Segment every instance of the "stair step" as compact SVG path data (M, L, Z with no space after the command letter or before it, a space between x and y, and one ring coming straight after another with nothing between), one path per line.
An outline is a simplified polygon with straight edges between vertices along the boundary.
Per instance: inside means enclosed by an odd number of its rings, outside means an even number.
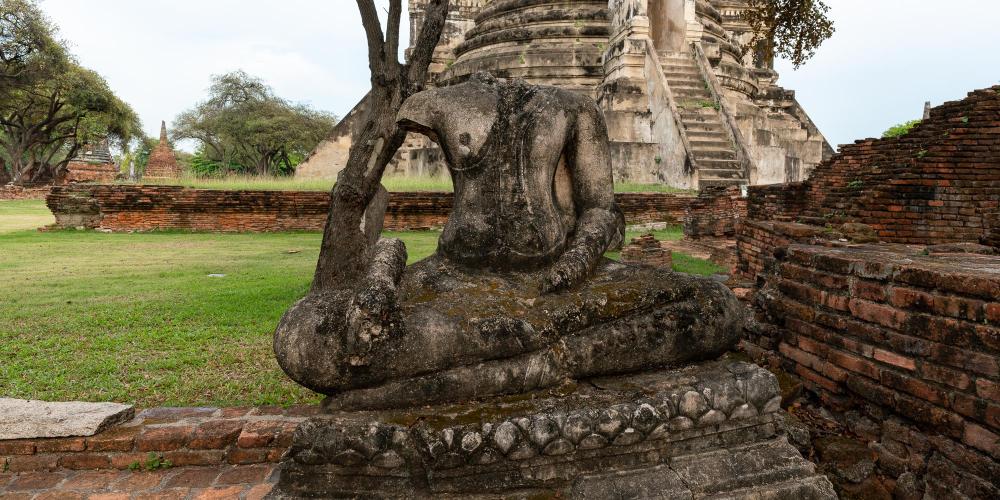
M687 122L687 120L684 124L687 134L701 134L705 135L712 134L720 134L728 137L721 121L712 122L704 121L693 121Z
M710 130L686 129L685 131L687 136L693 141L719 141L728 142L730 139L723 129L720 126L718 130Z
M704 149L694 148L693 154L697 160L710 159L721 159L736 160L736 152L731 149L718 149L714 148L710 149Z
M694 101L699 105L703 102L707 105L700 107L714 108L714 101L711 95L706 91L702 91L698 92L687 89L679 91L674 89L672 89L673 94L679 102Z
M694 139L689 137L692 148L696 150L717 150L715 149L724 150L724 149L733 150L732 145L728 138L717 140Z
M682 81L703 84L703 80L700 74L696 73L678 72L672 72L665 70L664 73L669 82L680 82Z
M700 180L699 183L699 190L705 190L711 187L720 187L743 186L748 185L748 182L741 180Z
M732 180L730 179L745 180L742 170L725 170L701 168L699 163L699 171L700 179L709 180Z
M702 123L722 124L721 119L717 111L713 108L697 107L699 108L683 108L679 110L680 112L682 121L686 124L689 122Z
M742 171L742 166L738 160L732 159L700 159L698 162L699 169L718 170L735 170Z

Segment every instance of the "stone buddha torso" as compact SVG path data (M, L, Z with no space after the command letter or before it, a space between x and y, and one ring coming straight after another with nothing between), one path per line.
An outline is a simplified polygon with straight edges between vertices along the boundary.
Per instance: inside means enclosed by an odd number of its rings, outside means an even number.
M572 142L576 116L563 107L564 102L537 88L520 82L503 85L488 81L477 80L459 87L444 88L414 96L400 113L400 119L409 127L434 137L445 153L454 185L454 208L440 239L438 252L448 260L467 265L486 265L494 269L535 268L550 263L562 254L575 227L577 212L573 199L570 176L564 160L566 145ZM459 101L463 106L451 106Z

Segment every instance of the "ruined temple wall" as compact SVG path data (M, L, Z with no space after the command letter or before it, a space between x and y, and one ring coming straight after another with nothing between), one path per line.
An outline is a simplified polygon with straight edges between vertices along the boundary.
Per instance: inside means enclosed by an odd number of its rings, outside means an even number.
M857 409L898 432L894 435L870 436L881 473L894 479L906 474L922 478L933 497L944 498L960 493L967 498L996 498L1000 491L1000 301L1000 256L957 254L926 254L918 249L890 245L838 248L810 245L788 245L763 275L765 286L756 296L758 324L747 346L777 353L782 368L802 378L806 387L837 409Z
M328 192L290 191L233 191L192 189L178 186L110 185L80 185L53 188L47 199L47 205L56 217L57 226L67 228L98 228L116 231L184 230L228 232L322 231L328 217L330 197ZM453 194L444 192L399 192L391 194L384 222L384 229L397 231L439 228L445 224L453 208ZM616 202L630 225L661 223L681 224L694 196L663 193L621 193L616 195Z
M810 180L802 184L789 186L755 187L750 188L750 218L762 220L801 220L818 223L858 223L870 225L882 242L913 244L980 242L989 230L987 216L1000 208L1000 86L971 93L967 99L946 104L931 111L931 116L909 134L897 139L869 139L844 147L840 153L817 168Z

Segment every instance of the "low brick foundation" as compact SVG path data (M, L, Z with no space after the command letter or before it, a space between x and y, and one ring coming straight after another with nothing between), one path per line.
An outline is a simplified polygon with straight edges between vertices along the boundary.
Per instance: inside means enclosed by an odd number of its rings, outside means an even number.
M278 462L292 441L292 436L299 423L320 411L319 406L303 406L285 409L274 407L250 408L160 408L140 412L133 421L110 429L92 437L0 441L0 470L14 473L62 470L124 470L146 462L151 453L179 467L190 466L241 465Z
M60 227L100 228L118 231L181 230L243 232L321 231L325 224L329 207L329 194L325 192L279 191L237 191L203 190L172 186L96 185L55 186L47 199L47 204L54 214ZM444 225L453 206L453 195L449 193L425 192L392 193L385 218L385 230L407 230L436 228ZM625 214L628 225L662 222L680 225L694 196L662 193L624 193L616 195L616 201Z
M51 188L47 186L43 187L0 186L0 200L41 200L46 198L49 193Z
M684 235L690 239L732 237L736 236L738 224L747 217L747 201L739 187L720 188L716 187L703 190L699 196L688 205L684 223Z
M802 378L807 388L821 396L827 404L842 409L862 407L875 416L898 415L923 437L923 442L951 450L948 454L964 457L957 463L944 457L949 466L938 471L997 472L1000 449L1000 257L971 254L929 254L919 248L888 245L860 246L841 248L792 244L776 252L761 280L765 285L755 296L759 324L751 341L752 350L778 352L783 369ZM976 475L977 486L1000 495L1000 476ZM948 477L927 477L927 482L946 481Z

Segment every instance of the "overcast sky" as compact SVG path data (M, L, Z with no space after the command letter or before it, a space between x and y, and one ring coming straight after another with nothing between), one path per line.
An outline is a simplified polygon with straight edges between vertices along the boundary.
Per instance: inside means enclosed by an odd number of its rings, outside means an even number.
M366 91L368 74L364 36L353 0L42 0L42 5L82 64L101 73L119 95L139 112L148 134L158 134L160 120L169 120L204 98L211 75L242 69L267 81L280 96L344 116ZM962 98L968 91L1000 83L1000 30L994 25L1000 16L1000 3L995 0L828 0L839 31L806 66L796 72L786 65L779 66L783 86L796 90L801 103L834 145L879 134L893 124L920 117L924 100L936 104Z

